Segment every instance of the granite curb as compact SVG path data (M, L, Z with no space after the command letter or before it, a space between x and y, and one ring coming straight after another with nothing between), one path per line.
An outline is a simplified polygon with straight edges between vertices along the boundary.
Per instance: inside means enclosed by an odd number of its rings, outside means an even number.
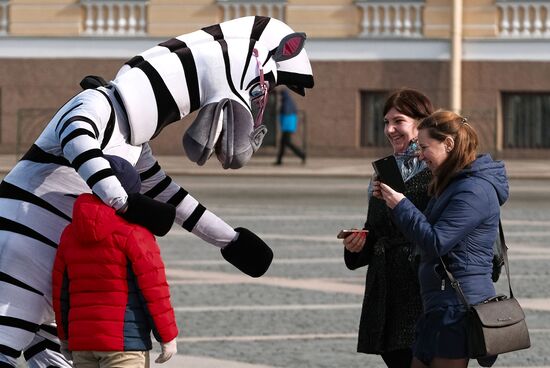
M303 165L300 160L290 157L281 165L274 165L273 157L261 156L255 157L243 168L237 170L229 169L225 171L214 157L203 166L196 165L183 156L157 156L158 161L164 170L170 175L188 175L211 176L227 175L248 176L285 177L289 176L296 177L359 177L370 178L373 173L371 163L375 158L351 158L315 157L311 158ZM509 178L516 179L550 180L550 160L527 160L511 159L505 161ZM0 175L4 175L16 164L16 157L12 155L0 155Z

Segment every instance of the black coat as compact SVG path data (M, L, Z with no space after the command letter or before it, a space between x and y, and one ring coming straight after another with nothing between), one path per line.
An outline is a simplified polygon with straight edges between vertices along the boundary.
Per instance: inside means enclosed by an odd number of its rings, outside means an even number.
M412 255L412 245L395 226L391 220L390 211L384 201L370 197L365 228L369 230L365 246L360 253L353 253L345 250L344 258L347 267L352 270L368 265L362 312L359 328L358 352L374 354L379 354L409 347L413 344L415 324L422 310L419 286L415 262ZM406 195L416 207L423 211L429 200L427 189L431 176L429 169L424 169L406 182Z

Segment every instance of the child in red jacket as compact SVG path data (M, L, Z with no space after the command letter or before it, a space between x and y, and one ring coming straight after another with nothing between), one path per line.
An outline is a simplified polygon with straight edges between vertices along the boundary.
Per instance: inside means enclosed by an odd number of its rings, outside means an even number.
M177 352L176 338L178 331L159 247L153 234L144 227L128 222L115 213L114 209L102 202L100 198L92 194L82 194L76 199L73 209L72 223L68 225L62 234L53 268L53 303L57 324L58 333L65 354L72 358L74 366L78 368L120 366L141 368L149 366L149 352L152 348L151 330L161 345L162 351L155 363L163 363ZM141 184L139 175L130 163L120 157L104 155L117 177L128 194L140 192Z

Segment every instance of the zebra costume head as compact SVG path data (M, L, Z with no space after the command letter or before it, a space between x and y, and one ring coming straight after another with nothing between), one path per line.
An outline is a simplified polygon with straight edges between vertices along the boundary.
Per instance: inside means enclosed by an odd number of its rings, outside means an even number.
M314 83L310 63L304 48L305 34L295 32L284 23L273 18L256 16L240 18L208 27L164 42L129 60L120 70L112 82L120 96L127 113L131 132L130 142L136 146L156 137L165 126L182 118L194 111L199 110L198 115L183 137L183 146L190 160L202 166L214 152L224 168L241 168L260 146L267 130L262 123L263 111L267 102L268 93L277 85L283 85L304 96L306 88L312 88Z

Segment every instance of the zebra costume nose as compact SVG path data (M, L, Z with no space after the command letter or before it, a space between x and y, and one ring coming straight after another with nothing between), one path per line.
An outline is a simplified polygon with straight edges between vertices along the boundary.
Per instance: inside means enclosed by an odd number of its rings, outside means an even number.
M261 125L255 129L253 128L254 122L249 110L234 100L225 98L219 102L206 105L200 110L197 117L185 133L182 140L184 149L189 159L199 165L204 165L214 152L224 169L237 169L243 167L250 159L255 151L260 147L267 130L265 126Z

